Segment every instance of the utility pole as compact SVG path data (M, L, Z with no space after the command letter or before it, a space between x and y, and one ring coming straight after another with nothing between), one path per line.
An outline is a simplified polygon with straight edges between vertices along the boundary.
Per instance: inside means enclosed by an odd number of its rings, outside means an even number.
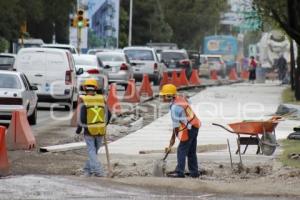
M128 42L128 46L131 46L132 44L132 19L133 5L133 0L130 0L130 7L129 22L129 27Z

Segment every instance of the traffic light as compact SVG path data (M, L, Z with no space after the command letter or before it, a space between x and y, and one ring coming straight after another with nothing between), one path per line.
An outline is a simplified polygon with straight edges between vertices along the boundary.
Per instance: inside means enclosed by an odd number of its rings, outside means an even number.
M84 10L80 9L77 11L77 27L82 28L84 25Z
M84 18L84 27L89 27L89 19L88 18Z
M77 27L77 18L71 18L70 21L70 26L73 27Z

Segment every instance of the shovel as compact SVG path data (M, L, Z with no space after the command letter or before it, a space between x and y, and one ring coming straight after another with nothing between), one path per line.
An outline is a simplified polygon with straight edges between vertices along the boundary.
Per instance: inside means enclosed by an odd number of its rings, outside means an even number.
M166 173L166 159L168 156L171 150L171 148L169 148L169 149L165 154L164 158L159 160L155 161L153 171L153 176L158 177L164 177Z

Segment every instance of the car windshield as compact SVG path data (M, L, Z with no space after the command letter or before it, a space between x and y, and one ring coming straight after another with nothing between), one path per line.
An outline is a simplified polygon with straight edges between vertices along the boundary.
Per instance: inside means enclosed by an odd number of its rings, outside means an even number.
M154 59L154 58L153 54L151 50L126 50L124 51L125 53L128 57L130 61L133 60L142 60L153 61Z
M101 60L103 62L124 62L125 60L124 56L115 54L98 54L98 56Z
M0 56L0 66L5 65L5 66L8 65L13 65L15 59L13 58L15 57L4 56Z
M0 88L16 89L20 89L22 88L21 85L20 81L17 75L7 74L0 74Z
M99 66L97 62L97 59L92 59L84 58L76 57L74 58L75 62L75 65L83 65L88 66L92 66L96 67L94 66Z
M208 62L220 62L221 61L219 57L208 57Z
M188 59L187 55L183 53L177 52L162 52L161 55L161 59L164 60L179 60Z

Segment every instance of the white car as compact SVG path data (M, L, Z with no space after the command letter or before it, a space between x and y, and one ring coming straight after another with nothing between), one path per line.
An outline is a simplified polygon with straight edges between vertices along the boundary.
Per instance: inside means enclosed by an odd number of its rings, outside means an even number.
M43 43L42 48L53 48L66 50L70 51L72 54L78 54L78 52L76 48L72 45L64 44L44 44Z
M200 56L200 60L201 66L200 64L199 72L201 76L205 76L209 77L212 70L216 70L218 74L224 78L226 75L226 65L222 57L222 55L215 55L201 54Z
M108 79L109 83L115 83L123 85L126 88L128 84L128 80L132 78L133 78L133 70L128 58L127 57L124 52L114 51L108 51L104 52L100 52L96 54L96 55L102 62L104 66L104 70L108 73Z
M12 71L13 69L13 67L16 56L15 54L5 53L0 53L0 70L8 70Z
M0 120L10 120L12 111L19 109L25 109L27 112L28 120L31 125L36 124L37 114L37 106L38 98L35 92L38 88L35 86L31 86L28 80L24 74L20 72L4 71L0 71Z
M73 103L77 101L76 78L75 69L75 65L72 54L69 51L65 50L49 48L22 48L18 53L14 64L14 68L18 71L23 72L28 78L31 84L38 87L37 94L39 98L39 102L56 102L64 105L66 110L70 110L74 105Z
M133 67L134 74L134 78L137 80L142 80L143 76L143 74L148 74L150 79L150 80L154 82L154 85L159 85L163 72L167 70L164 64L160 62L155 51L155 49L147 47L127 47L125 48L124 49L124 53L128 56L129 60Z
M79 54L81 55L73 55L73 56L75 63L76 72L77 78L77 82L76 86L80 94L82 90L81 86L84 81L89 78L96 78L100 86L99 91L105 95L108 90L108 78L107 74L103 68L103 65L100 59L95 55Z

